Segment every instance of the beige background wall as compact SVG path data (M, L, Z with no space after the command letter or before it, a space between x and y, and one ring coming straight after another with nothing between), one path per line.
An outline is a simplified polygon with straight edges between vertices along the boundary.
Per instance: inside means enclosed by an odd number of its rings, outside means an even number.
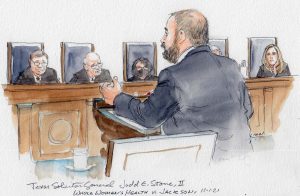
M60 41L85 42L91 42L95 44L96 50L101 56L106 68L110 69L112 74L122 79L122 41L156 41L160 45L159 41L163 33L163 29L169 13L182 9L195 8L203 12L208 17L210 28L210 38L229 37L229 50L230 56L239 62L247 57L247 37L256 36L276 36L283 53L284 59L289 63L292 73L300 73L300 68L297 64L299 60L300 42L298 36L300 32L298 11L300 7L297 0L286 1L282 0L273 1L265 0L256 1L252 0L167 0L112 0L53 0L49 1L31 0L0 0L0 62L1 70L0 75L1 83L6 83L6 50L6 42L10 41L29 42L36 41L45 43L45 50L48 54L50 59L50 66L55 67L60 74ZM169 64L161 56L161 48L158 46L158 70L162 69Z

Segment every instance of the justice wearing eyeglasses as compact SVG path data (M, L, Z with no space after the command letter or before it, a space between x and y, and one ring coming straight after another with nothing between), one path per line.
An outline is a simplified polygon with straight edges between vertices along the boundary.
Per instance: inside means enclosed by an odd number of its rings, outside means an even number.
M38 50L30 54L29 62L29 66L19 75L15 84L38 84L55 83L59 83L59 80L58 80L56 71L54 69L47 67L48 65L48 56L44 51Z
M85 83L97 83L112 82L112 79L109 70L104 69L102 68L103 64L101 62L100 57L97 53L93 52L90 52L85 56L83 64L83 68L79 71L75 73L69 83L78 83L76 84Z

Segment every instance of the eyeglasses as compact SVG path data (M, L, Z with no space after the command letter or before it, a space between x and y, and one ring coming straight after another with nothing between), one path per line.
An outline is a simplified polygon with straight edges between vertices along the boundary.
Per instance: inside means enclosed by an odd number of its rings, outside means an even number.
M99 63L91 65L91 68L97 68L102 67L103 64L102 63Z
M40 66L38 65L47 66L47 62L46 62L32 61L35 66Z

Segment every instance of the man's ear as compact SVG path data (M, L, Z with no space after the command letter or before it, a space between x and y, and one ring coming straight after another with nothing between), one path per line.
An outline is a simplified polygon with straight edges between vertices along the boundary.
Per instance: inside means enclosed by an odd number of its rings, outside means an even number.
M180 43L180 44L186 40L186 35L184 31L182 30L181 29L178 33L178 43Z

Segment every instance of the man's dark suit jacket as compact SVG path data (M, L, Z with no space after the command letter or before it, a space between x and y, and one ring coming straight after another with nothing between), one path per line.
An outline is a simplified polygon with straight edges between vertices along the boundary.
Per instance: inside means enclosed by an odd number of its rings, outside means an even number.
M90 80L88 75L85 69L84 68L79 71L75 73L69 82L70 83L78 83L76 84L85 83L90 83ZM95 83L110 82L112 82L112 79L109 70L103 69L101 69L101 71L100 75L96 76L94 80Z
M13 84L37 84L35 81L34 76L31 70L31 68L30 66L26 68L26 70L21 73L17 79L17 81ZM59 80L58 80L56 71L54 69L50 68L47 67L45 73L41 75L41 79L40 84L55 83L59 83Z
M161 71L159 75L157 87L147 100L142 102L129 95L122 93L117 96L114 101L115 109L116 114L129 118L146 127L152 128L162 125L162 129L166 135L195 132L210 130L218 133L218 138L215 153L215 160L226 159L236 154L240 154L251 150L248 121L252 114L252 105L243 79L238 69L237 63L233 60L226 57L214 55L210 50L208 46L200 46L190 51L182 61Z

